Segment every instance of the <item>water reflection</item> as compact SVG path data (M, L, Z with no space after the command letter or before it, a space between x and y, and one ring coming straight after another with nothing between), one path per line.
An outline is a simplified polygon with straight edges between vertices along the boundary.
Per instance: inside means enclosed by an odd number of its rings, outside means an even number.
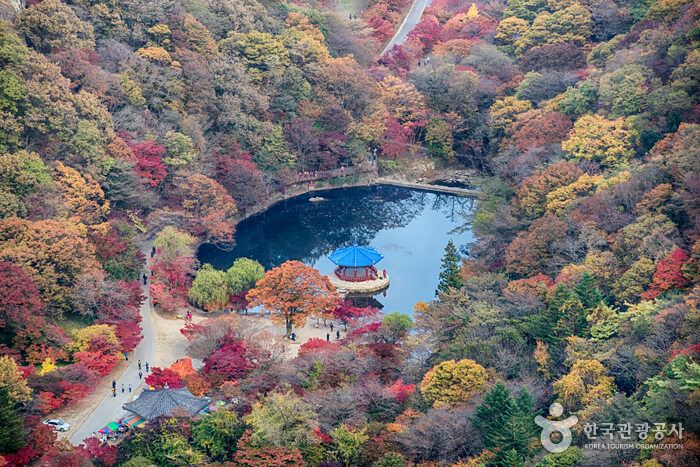
M337 248L350 245L355 242L377 248L386 258L377 266L390 272L391 284L386 297L376 297L385 307L385 311L410 312L416 301L432 299L436 287L442 250L450 237L459 248L472 241L471 231L452 231L464 223L464 217L473 211L474 199L391 186L376 186L333 190L319 194L327 200L319 202L309 202L310 194L277 204L264 213L240 223L236 237L237 245L230 251L223 251L210 244L201 247L197 255L202 263L210 263L216 268L227 269L237 257L248 257L258 260L268 269L290 259L297 259L320 270L324 274L332 273L333 265L326 257Z

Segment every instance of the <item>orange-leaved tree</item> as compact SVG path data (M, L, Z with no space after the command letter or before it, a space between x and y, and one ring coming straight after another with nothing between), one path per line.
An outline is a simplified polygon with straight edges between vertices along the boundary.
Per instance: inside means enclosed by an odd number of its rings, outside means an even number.
M246 299L251 302L251 306L260 306L271 313L273 321L286 324L286 337L290 336L292 331L292 325L303 326L309 316L319 316L335 308L338 302L338 295L326 276L321 276L317 270L305 265L299 261L287 261L280 266L269 270L265 275L247 295Z

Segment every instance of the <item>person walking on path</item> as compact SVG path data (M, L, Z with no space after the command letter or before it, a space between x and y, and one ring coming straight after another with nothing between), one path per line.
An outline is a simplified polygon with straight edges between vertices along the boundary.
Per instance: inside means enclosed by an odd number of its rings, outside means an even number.
M142 371L139 371L138 376L139 374L139 380L141 380L143 375Z
M145 365L146 373L150 372L149 371L149 364L147 361Z
M330 327L331 332L333 332L334 328L334 324L332 323L331 322Z
M124 352L125 360L127 361L129 360L128 356L128 352Z
M128 386L128 390L130 394L132 391L132 387L130 383Z
M340 332L338 329L336 332L336 338L339 339L340 339Z
M330 341L330 333L327 333L326 338L327 341Z
M146 285L147 285L147 277L145 273L144 273L142 277L143 281L143 284Z
M113 387L112 390L113 397L116 398L116 387Z
M123 382L121 385L121 392L123 393L125 392L125 388Z
M113 380L112 383L112 387L113 389L116 388L117 384L116 380Z
M152 259L154 257L156 252L156 248L154 247L152 247L150 255Z
M142 369L142 363L140 359L139 359L137 363L139 371L140 370Z

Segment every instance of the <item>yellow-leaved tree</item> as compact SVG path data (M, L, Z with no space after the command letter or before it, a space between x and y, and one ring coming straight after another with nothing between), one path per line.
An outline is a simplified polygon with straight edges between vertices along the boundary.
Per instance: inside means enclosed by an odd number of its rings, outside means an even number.
M605 399L612 395L615 390L613 378L606 375L606 371L603 365L597 360L578 360L573 365L569 373L557 381L553 385L554 391L562 405L569 411L576 411L582 409L594 400L601 399Z
M4 356L0 356L0 387L6 387L11 401L22 404L31 400L31 390L28 386L26 381L22 376L14 359L6 355Z
M62 196L69 211L69 219L78 224L83 224L100 231L105 231L106 225L100 225L106 221L106 217L110 212L110 203L105 198L104 193L99 183L88 174L82 175L76 170L57 161L52 174L59 192Z
M119 345L119 341L115 334L114 326L105 324L97 324L76 330L73 334L73 342L66 345L67 350L74 352L85 351L89 350L97 343L103 346L112 346L116 349Z
M630 135L622 119L610 120L598 115L587 115L575 122L574 128L568 140L562 142L562 149L568 153L569 158L579 160L585 159L597 162L606 167L618 166L627 162L633 156L633 152Z
M472 397L483 390L487 381L487 374L485 369L473 360L463 359L458 362L451 360L441 362L426 373L420 385L421 392L426 401L436 407L450 405L455 405L468 402Z

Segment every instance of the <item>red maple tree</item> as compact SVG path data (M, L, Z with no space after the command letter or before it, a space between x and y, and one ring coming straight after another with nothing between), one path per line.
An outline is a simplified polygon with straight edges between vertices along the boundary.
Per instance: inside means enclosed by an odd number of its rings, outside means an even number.
M403 385L402 379L398 379L395 383L387 387L387 391L393 395L399 403L403 403L408 396L415 392L415 384Z
M139 143L133 142L131 139L125 140L127 145L132 151L137 159L135 167L137 173L146 180L149 185L153 187L160 185L167 175L166 169L162 159L166 152L165 148L161 145L149 140Z
M659 296L664 292L675 289L680 289L688 286L689 282L682 271L683 265L691 259L683 249L677 249L658 263L653 279L648 290L641 295L643 299L647 300L655 298Z
M210 375L227 380L235 380L245 376L252 366L247 357L248 349L241 341L235 342L229 341L209 356L205 362L205 374Z
M323 339L317 338L311 338L300 346L298 353L299 356L310 353L330 351L333 352L340 349L340 345L334 342L327 341Z
M38 289L34 283L21 268L7 262L0 262L0 328L6 328L14 335L13 339L14 345L18 350L24 350L34 341L42 337L42 329L46 323L43 315L44 305L41 300Z
M150 375L146 377L145 382L156 389L163 389L166 384L167 384L169 388L176 389L184 387L185 383L180 378L175 371L168 368L164 368L152 367Z

